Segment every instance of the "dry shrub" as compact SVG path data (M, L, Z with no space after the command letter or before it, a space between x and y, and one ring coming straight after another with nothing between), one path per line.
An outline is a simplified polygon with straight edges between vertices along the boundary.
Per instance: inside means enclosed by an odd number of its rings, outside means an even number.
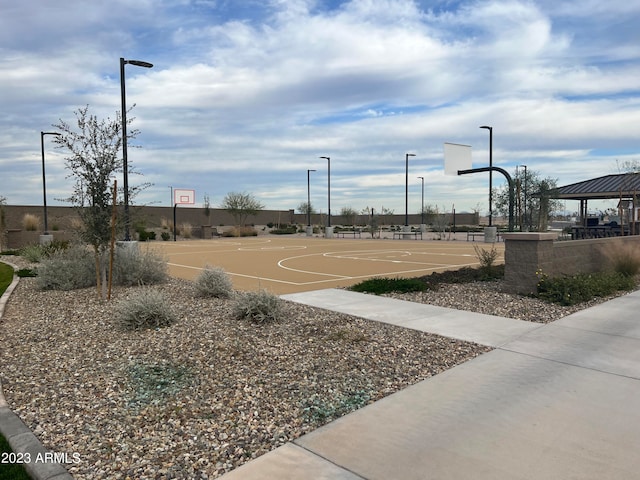
M25 214L22 219L22 223L24 230L30 231L34 231L38 230L40 222L40 218L36 215L32 214Z
M638 275L640 272L640 243L625 242L624 244L615 246L615 248L607 249L603 249L603 253L609 262L615 272L631 277Z
M179 234L184 238L191 238L192 236L192 224L186 222L179 225Z

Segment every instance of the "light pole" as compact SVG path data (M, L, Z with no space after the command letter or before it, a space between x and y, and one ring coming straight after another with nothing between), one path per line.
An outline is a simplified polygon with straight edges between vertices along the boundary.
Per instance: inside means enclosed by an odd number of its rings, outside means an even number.
M489 226L492 227L492 166L493 168L492 161L492 150L493 152L492 143L492 135L493 127L484 125L486 126L481 126L478 128L489 130L489 137L490 142L489 147L489 168L490 166L489 175Z
M325 159L328 161L328 206L327 227L331 227L331 218L330 197L330 157L326 156L322 156L318 158Z
M172 208L174 199L173 196L173 186L168 186L170 189L170 205Z
M48 228L47 205L46 187L45 172L45 161L44 140L44 136L47 135L61 136L61 134L56 132L41 132L41 143L42 165L43 193L44 219L44 235L48 235Z
M152 68L153 64L147 62L136 60L126 60L121 57L120 60L120 72L121 94L122 137L123 153L123 172L124 180L123 184L124 194L125 237L125 241L129 241L130 237L129 226L130 228L129 207L128 171L127 148L127 143L126 124L127 126L126 113L125 74L125 64L130 64L136 66L147 68Z
M405 159L406 166L405 185L405 227L408 227L408 174L408 158L411 156L415 156L415 154L407 153L406 152Z
M417 178L421 179L422 186L421 205L421 228L423 224L424 226L424 177L422 176L418 176Z
M308 169L307 172L307 184L308 196L307 209L308 227L311 227L311 214L310 193L310 172L314 172L317 170L312 169Z

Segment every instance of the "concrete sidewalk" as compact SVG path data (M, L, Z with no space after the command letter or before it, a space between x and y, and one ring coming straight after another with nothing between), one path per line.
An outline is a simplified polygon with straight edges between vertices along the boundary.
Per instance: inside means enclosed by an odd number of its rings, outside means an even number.
M339 290L328 290L283 296L286 299L498 347L490 352L390 396L335 421L257 459L222 477L226 480L281 479L421 479L623 479L640 478L640 328L640 291L621 297L544 325L413 304Z

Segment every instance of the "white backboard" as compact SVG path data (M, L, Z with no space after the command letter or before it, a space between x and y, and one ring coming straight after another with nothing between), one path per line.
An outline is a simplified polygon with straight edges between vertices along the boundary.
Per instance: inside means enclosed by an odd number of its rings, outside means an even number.
M445 175L458 175L458 170L467 170L472 168L472 151L471 146L451 143L444 143Z
M174 204L180 205L183 204L195 204L195 190L187 189L174 189Z

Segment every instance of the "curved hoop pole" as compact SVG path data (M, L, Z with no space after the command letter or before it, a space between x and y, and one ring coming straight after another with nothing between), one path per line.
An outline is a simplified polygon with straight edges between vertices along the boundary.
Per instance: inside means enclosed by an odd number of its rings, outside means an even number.
M509 186L509 222L508 231L510 232L514 231L514 201L515 197L514 188L514 183L512 178L509 173L505 170L499 167L492 166L490 167L486 167L476 168L465 170L458 170L458 175L494 171L501 173L505 176L508 182Z

